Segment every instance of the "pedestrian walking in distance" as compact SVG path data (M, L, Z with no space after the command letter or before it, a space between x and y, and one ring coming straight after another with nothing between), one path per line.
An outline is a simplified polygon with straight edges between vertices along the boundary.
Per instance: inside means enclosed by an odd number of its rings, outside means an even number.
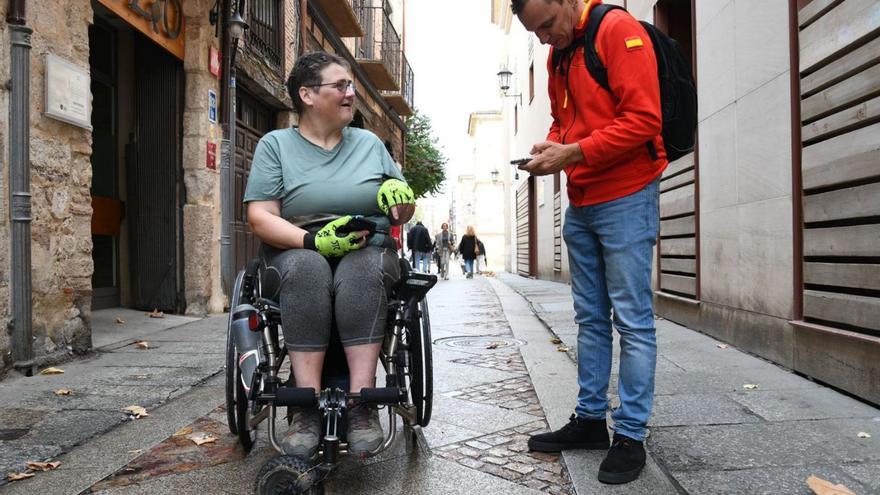
M476 257L477 245L477 240L474 228L473 226L468 226L465 235L462 236L458 249L460 255L464 261L466 278L470 279L473 278L474 268L474 261Z
M656 348L651 282L651 263L659 225L659 177L667 166L656 59L652 42L645 28L622 8L605 13L592 44L607 72L608 90L593 77L585 65L585 47L592 10L602 5L600 0L512 0L510 8L527 30L536 34L541 43L553 45L547 64L552 121L546 141L535 144L531 150L532 160L519 168L537 176L566 171L569 203L562 234L568 247L574 305L578 327L578 395L576 409L569 422L559 430L533 436L529 441L530 450L552 452L570 449L609 449L599 469L598 480L605 483L627 483L638 477L647 459L643 444L653 403ZM607 396L612 360L612 309L621 347L618 392L621 404L611 412L613 437L610 443L605 419L609 404Z

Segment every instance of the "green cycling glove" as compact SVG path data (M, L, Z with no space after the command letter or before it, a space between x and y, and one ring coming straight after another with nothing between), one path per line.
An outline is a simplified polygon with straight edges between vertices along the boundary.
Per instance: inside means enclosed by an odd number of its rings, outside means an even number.
M316 251L320 254L326 257L341 257L350 252L360 248L357 232L353 232L339 236L336 231L340 227L347 224L353 218L350 216L343 216L338 219L328 223L315 234L307 233L303 240L304 248Z
M415 204L413 190L404 182L397 179L387 179L381 186L378 192L377 199L379 207L384 214L388 215L392 207L403 204Z

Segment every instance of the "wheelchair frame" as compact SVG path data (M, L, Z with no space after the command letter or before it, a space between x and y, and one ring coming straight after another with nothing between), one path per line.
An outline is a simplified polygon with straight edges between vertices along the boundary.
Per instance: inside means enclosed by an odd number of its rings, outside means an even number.
M299 474L290 473L293 492L307 493L310 487L318 487L337 464L339 454L349 454L348 445L340 440L339 423L351 401L387 406L389 423L384 441L374 450L363 456L370 457L378 454L393 444L397 436L397 415L403 419L404 430L425 453L431 455L422 430L430 421L432 405L432 362L429 312L425 295L437 282L437 276L413 271L405 259L401 259L401 278L392 290L388 308L388 324L379 357L386 374L385 387L362 389L360 393L351 393L332 385L320 390L287 386L278 376L287 353L280 330L281 312L277 302L261 297L259 260L252 260L236 277L231 300L227 331L226 409L230 432L237 435L245 451L249 452L254 445L258 424L269 418L268 435L272 447L284 457L276 432L277 407L316 407L321 411L324 433L319 443L318 458L321 462L309 469L310 460L269 462L257 480L258 492L262 478L277 477L279 467ZM239 365L242 358L233 341L234 325L245 325L253 332L260 332L259 362L249 387L244 386Z

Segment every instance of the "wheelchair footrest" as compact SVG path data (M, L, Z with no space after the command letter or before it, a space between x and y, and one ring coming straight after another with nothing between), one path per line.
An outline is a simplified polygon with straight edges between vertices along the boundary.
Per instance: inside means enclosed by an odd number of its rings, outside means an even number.
M277 406L313 407L316 403L316 392L314 388L280 387L276 391L274 403Z
M374 404L381 404L392 405L401 403L401 392L399 388L395 387L383 387L379 388L362 388L360 392L360 400L365 403Z

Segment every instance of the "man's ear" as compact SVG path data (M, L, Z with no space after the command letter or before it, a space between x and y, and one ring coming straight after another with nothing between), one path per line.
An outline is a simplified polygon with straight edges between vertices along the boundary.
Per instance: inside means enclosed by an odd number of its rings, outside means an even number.
M309 88L303 86L299 88L299 95L304 105L308 106L312 106L314 104L313 99L313 91Z

